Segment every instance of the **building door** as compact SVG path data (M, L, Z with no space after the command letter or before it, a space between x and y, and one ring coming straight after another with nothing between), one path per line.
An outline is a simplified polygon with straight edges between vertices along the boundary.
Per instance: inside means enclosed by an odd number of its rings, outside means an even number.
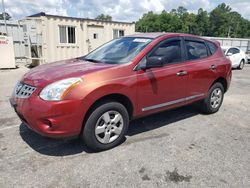
M104 27L102 26L88 25L88 41L87 39L88 45L88 52L89 52L95 49L105 43L104 34Z

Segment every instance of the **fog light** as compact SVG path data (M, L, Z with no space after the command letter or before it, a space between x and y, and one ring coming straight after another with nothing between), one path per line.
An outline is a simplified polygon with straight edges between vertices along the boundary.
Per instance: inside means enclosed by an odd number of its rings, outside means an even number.
M46 124L49 128L53 128L51 127L53 126L51 121L48 119L43 119L43 123Z

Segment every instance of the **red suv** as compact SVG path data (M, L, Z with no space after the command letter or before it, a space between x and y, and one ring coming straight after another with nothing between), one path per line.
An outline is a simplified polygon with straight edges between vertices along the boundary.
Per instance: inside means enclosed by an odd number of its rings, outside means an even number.
M186 34L166 33L146 33L132 35L113 40L91 52L86 56L39 66L26 73L16 86L10 101L20 119L31 129L42 135L50 137L68 137L81 135L87 146L95 150L104 150L109 149L119 144L126 133L130 120L161 111L189 104L195 102L199 102L203 112L210 114L218 111L222 103L224 94L228 89L231 78L231 62L225 56L218 43L195 36Z

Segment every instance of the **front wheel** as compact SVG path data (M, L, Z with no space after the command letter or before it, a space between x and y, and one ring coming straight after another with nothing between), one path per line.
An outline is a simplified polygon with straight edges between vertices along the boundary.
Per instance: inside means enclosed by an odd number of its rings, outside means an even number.
M244 60L241 60L240 65L239 63L238 69L241 70L244 68L244 63L245 65Z
M222 84L218 82L214 84L209 90L207 98L204 99L201 103L201 109L204 113L209 114L211 114L217 112L221 106L223 101L224 95L224 88Z
M88 147L96 151L100 151L110 149L118 145L122 140L127 130L129 123L129 116L127 111L125 107L121 104L117 102L106 102L101 104L93 110L85 124L82 135L84 141Z

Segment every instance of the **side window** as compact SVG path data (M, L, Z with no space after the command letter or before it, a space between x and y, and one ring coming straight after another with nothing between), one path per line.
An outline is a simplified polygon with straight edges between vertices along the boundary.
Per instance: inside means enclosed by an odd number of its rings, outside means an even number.
M214 43L207 41L207 44L212 55L217 51L217 47Z
M234 48L230 48L227 53L227 54L231 53L234 54Z
M240 53L240 50L236 48L234 48L234 54Z
M179 40L176 40L172 41L167 41L162 43L151 52L148 57L157 56L155 57L160 57L164 58L165 64L172 63L180 62L182 61L181 48L181 41Z
M185 41L186 45L188 60L193 60L207 57L208 56L207 51L207 49L205 43L196 41L189 41L187 40Z
M230 48L227 53L230 53L235 54L240 53L239 49L235 48Z

